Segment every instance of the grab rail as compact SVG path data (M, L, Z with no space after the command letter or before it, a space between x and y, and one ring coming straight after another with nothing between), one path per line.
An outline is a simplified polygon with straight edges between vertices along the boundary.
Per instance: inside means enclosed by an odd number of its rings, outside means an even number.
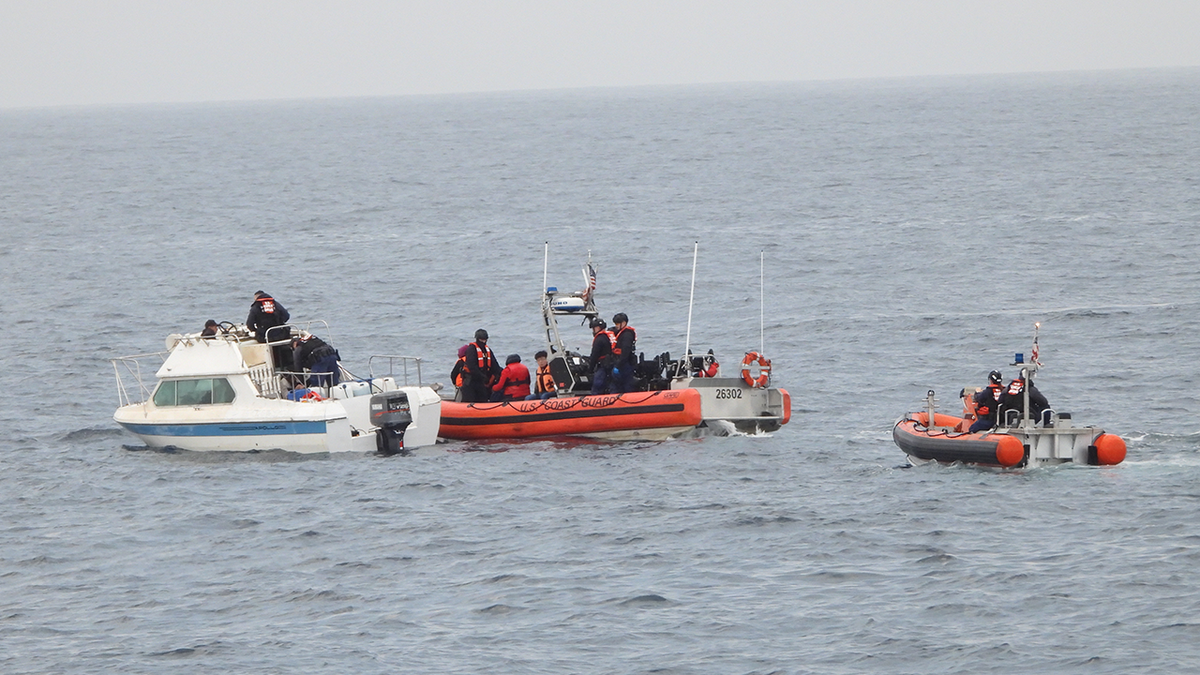
M405 386L410 386L409 377L409 361L415 364L417 382L415 386L423 386L421 374L421 365L422 359L418 357L395 355L371 355L368 360L368 376L373 380L376 376L374 372L374 363L375 359L386 359L388 363L388 371L385 375L381 373L380 377L396 377L395 368L398 361L403 367L403 377Z
M114 368L120 407L149 400L152 393L152 387L148 387L143 380L142 375L141 360L156 356L160 363L155 368L155 373L165 360L168 352L153 352L109 359ZM135 401L129 390L134 384L127 384L122 377L122 372L136 384L135 392L140 398Z

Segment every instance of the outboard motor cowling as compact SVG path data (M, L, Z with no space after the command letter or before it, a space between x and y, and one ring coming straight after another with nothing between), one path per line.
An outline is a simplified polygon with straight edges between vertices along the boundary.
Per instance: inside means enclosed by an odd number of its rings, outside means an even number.
M405 431L412 422L411 408L407 395L404 391L391 391L373 395L370 402L370 421L376 426L377 448L380 454L386 455L407 454L403 440Z

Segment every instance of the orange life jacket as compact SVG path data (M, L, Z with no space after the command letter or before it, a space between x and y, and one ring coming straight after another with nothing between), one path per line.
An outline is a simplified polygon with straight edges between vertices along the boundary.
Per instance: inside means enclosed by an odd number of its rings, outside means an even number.
M491 369L495 359L494 355L491 349L485 345L481 347L478 343L472 343L477 353L478 366L480 373L490 373Z
M556 391L556 385L550 371L548 362L545 366L540 366L537 371L538 392L541 393Z
M461 387L463 382L464 366L466 361L465 356L458 358L455 366L452 370L452 373L455 373L454 378L454 383L456 387Z

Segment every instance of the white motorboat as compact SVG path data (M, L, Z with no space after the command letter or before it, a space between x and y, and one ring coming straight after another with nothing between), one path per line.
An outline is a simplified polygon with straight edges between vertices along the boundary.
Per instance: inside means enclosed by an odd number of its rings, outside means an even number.
M290 348L291 336L301 331L289 325L285 339L260 344L246 327L225 322L216 336L173 334L167 338L167 351L113 359L120 403L113 419L152 448L175 448L192 451L248 451L278 449L299 453L372 452L395 454L435 443L440 422L440 398L435 388L423 385L420 378L420 358L380 355L369 357L367 378L358 378L340 366L341 381L337 386L291 387L311 374L286 372L275 367L273 348ZM153 383L143 382L144 369L155 368Z

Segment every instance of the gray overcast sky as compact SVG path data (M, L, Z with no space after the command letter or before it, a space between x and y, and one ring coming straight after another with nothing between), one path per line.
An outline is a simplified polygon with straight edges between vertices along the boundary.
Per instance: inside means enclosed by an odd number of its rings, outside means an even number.
M0 108L60 105L394 95L549 88L762 81L788 81L949 74L1200 66L1200 0L738 0L511 0L0 0Z

